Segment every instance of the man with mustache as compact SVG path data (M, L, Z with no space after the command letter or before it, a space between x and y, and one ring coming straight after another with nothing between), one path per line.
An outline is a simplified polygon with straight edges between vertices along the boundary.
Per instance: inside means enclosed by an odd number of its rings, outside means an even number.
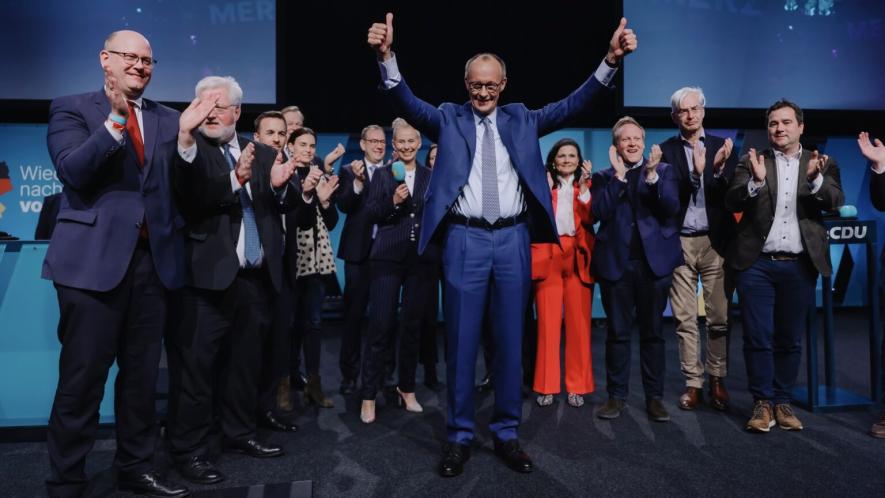
M517 434L522 412L521 379L521 346L524 328L524 312L531 286L529 223L539 242L555 242L557 237L550 193L537 138L557 129L592 105L593 99L603 93L624 56L636 49L636 37L623 18L612 36L605 60L585 83L566 98L534 111L520 104L497 105L507 83L505 62L495 54L480 53L466 61L463 83L470 101L461 105L445 103L437 107L416 98L403 79L391 48L393 41L393 14L387 13L385 23L372 24L366 41L376 51L384 87L398 113L438 145L438 154L422 217L419 252L423 253L429 244L443 242L443 261L446 284L445 317L447 332L447 441L438 470L444 478L461 474L475 434L474 375L483 319L487 309L493 318L495 407L491 424L496 454L515 472L532 472L534 463L519 445Z
M48 425L47 440L52 474L46 485L50 497L85 495L88 483L84 471L86 457L94 443L99 421L99 407L109 369L116 359L119 369L115 385L115 406L117 449L114 461L119 489L153 496L180 497L188 495L188 489L162 481L153 467L156 433L154 395L167 309L167 292L184 284L183 221L173 199L170 167L178 125L178 112L142 97L156 65L148 39L135 31L111 32L98 56L105 74L104 88L92 93L57 98L51 105L47 142L52 161L64 186L57 221L43 267L43 277L53 281L57 291L60 311L58 334L61 344L58 385Z
M799 141L804 130L803 112L795 103L782 99L767 108L766 119L770 148L758 153L753 147L738 163L725 200L728 210L743 213L736 235L729 247L726 261L736 272L736 284L741 308L744 356L748 375L749 390L754 400L753 414L746 426L749 431L766 433L776 424L785 430L799 431L804 427L791 408L792 392L801 360L801 340L807 329L807 315L814 302L814 291L818 273L828 277L831 273L827 232L822 220L823 212L834 210L844 204L838 165L827 156L804 149Z

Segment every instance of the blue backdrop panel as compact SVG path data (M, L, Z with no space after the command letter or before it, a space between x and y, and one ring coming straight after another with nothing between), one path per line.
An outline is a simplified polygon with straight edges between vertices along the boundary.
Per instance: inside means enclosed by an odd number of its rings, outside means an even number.
M40 278L40 272L48 244L44 242L0 242L0 333L0 427L17 426L41 426L47 424L57 383L60 346L56 333L59 314L55 289L51 282ZM105 394L100 409L102 423L113 422L113 384L116 374L116 364L112 369L105 387Z

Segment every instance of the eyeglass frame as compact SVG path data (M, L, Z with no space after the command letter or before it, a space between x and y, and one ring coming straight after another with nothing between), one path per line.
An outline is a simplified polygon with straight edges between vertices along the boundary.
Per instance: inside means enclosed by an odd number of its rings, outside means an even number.
M502 88L506 81L506 77L500 81L496 83L483 83L475 81L472 82L464 80L468 89L471 94L478 94L482 92L483 88L490 94L494 95L498 93Z
M366 142L372 145L385 145L387 144L386 140L370 139L366 139L364 138L360 140Z
M129 52L124 52L112 50L105 50L106 52L120 56L127 64L134 66L139 60L144 67L152 67L159 62L151 57L142 57L135 53ZM128 59L134 58L134 60L130 61Z

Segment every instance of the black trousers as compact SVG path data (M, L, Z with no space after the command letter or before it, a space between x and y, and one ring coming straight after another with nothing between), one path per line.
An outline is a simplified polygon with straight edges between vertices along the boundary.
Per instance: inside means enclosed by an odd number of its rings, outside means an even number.
M359 377L361 369L361 356L363 335L363 325L365 321L365 314L369 299L370 277L370 266L368 260L359 263L345 262L345 286L343 296L343 304L344 310L342 336L339 363L342 379L355 380Z
M371 289L370 306L372 313L362 378L361 396L365 400L374 400L387 372L387 360L394 355L391 345L396 335L397 325L397 306L400 302L400 293L402 292L401 318L401 334L399 348L399 388L405 392L415 392L415 373L417 365L421 323L423 316L423 309L427 299L426 295L430 287L432 270L430 265L419 263L416 256L403 262L379 261L371 261Z
M115 383L115 408L117 444L114 466L122 472L142 473L150 470L156 442L155 391L163 333L167 310L167 292L156 273L150 252L140 244L121 283L109 292L97 292L56 285L60 312L58 335L62 346L59 361L59 380L48 424L47 440L51 469L47 487L50 496L78 496L86 490L87 482L84 470L87 455L93 445L99 421L99 407L110 367L116 358L119 368Z
M265 269L240 271L229 288L220 292L188 287L176 293L173 308L176 318L168 348L171 381L168 437L173 458L178 461L207 453L208 438L213 418L213 406L220 406L221 433L229 440L244 440L256 437L256 415L264 345L272 329L274 293ZM220 403L212 403L216 396Z
M428 271L430 271L428 288L426 293L427 299L424 308L422 319L420 337L420 350L419 355L420 363L424 366L425 370L434 368L438 361L438 339L439 325L438 321L440 288L439 283L441 276L441 267L435 266Z
M606 342L606 353L607 389L609 398L627 400L629 389L631 346L631 338L634 322L639 326L641 376L646 400L663 398L665 362L665 341L663 333L663 317L673 276L656 277L644 260L630 259L620 280L614 281L599 279L602 302L607 318L608 332Z
M270 333L268 338L264 343L263 358L260 381L259 398L259 414L263 414L269 411L278 411L276 404L276 394L280 379L290 374L290 354L292 338L292 330L296 314L292 303L296 302L295 292L288 280L284 277L282 290L275 298L274 315Z

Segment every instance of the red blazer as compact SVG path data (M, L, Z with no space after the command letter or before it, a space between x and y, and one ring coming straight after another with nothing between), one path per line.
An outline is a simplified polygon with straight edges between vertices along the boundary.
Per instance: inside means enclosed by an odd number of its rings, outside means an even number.
M573 206L576 231L574 236L576 240L576 270L582 282L591 285L594 281L590 271L591 256L595 238L592 227L595 221L591 209L592 199L586 205L577 200L580 192L578 185L573 187ZM536 243L531 245L532 275L532 280L542 280L548 277L553 259L555 243ZM559 193L561 189L552 189L552 198L553 210L555 218Z

